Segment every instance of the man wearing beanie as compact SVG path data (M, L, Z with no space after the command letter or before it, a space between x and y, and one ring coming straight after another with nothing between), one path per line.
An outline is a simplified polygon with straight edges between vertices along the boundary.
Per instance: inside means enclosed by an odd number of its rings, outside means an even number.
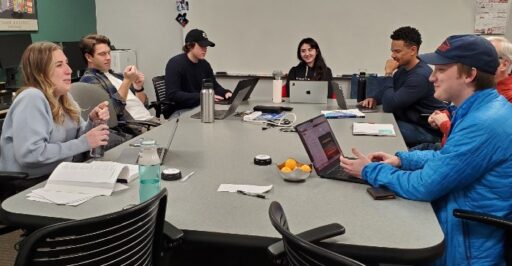
M165 71L166 95L168 99L175 103L175 110L192 108L200 105L200 94L203 79L210 79L213 83L216 101L231 97L231 92L223 88L216 80L211 66L205 59L208 47L214 47L215 43L211 42L204 31L197 29L193 29L186 34L185 41L183 48L184 53L175 56L168 61Z
M394 156L380 152L372 153L365 157L356 149L352 150L358 159L352 160L341 158L341 166L351 174L365 179L373 186L385 186L407 199L423 201L431 201L441 227L445 235L445 253L435 263L439 265L504 265L504 230L489 225L458 219L453 216L453 209L464 209L504 217L512 216L512 202L510 198L512 187L512 120L512 105L496 92L494 76L499 64L497 52L491 43L482 37L471 35L455 35L447 38L434 53L420 55L421 59L435 67L430 79L435 88L435 97L444 101L452 102L457 108L453 115L451 131L443 148L438 151L427 151L397 152Z

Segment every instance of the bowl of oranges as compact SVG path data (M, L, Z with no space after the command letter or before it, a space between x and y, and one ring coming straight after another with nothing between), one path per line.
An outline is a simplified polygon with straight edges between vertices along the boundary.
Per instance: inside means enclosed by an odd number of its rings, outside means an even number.
M312 168L312 164L305 164L298 161L292 158L288 158L287 160L282 163L277 165L278 171L282 178L287 181L296 182L301 182L305 180L311 174Z

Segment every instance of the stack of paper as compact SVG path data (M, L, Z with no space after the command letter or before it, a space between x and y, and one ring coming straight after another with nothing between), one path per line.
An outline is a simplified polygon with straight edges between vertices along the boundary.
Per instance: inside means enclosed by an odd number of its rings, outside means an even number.
M353 135L365 135L386 136L396 136L394 129L392 124L387 124L365 123L360 123L354 122L353 125Z
M75 206L84 202L97 196L109 196L114 191L124 189L128 187L120 184L116 185L116 179L132 180L134 173L130 173L130 167L132 171L137 167L112 162L95 161L91 163L77 163L63 162L53 171L44 187L33 191L27 195L28 199L58 204Z
M364 118L365 116L366 115L359 110L357 109L349 109L347 110L335 110L321 111L322 114L328 119L351 118Z

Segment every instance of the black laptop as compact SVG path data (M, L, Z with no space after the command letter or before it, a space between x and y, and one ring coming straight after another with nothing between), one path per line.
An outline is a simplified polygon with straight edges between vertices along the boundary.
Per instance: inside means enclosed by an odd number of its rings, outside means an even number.
M358 183L367 184L366 180L351 176L341 168L339 159L343 154L328 121L323 114L299 124L295 126L295 130L299 135L318 176L325 178Z
M229 108L230 109L224 110L214 110L214 119L217 120L222 120L234 114L239 105L240 105L250 89L250 85L246 85L246 87L241 89L237 95L233 97L234 99ZM201 112L199 112L192 115L191 118L200 119L201 119Z
M233 100L239 92L242 89L248 87L246 86L250 86L249 90L243 99L243 101L247 101L249 98L259 80L259 78L252 78L250 79L240 80L237 85L233 92L232 97L219 101L216 102L216 104L225 105L230 105L233 101Z
M342 88L337 85L336 86L332 86L335 92L337 103L340 109L344 110L348 109L352 109L347 105L346 101ZM356 104L355 108L364 113L378 112L378 110L377 106L371 107L373 108L364 107L360 104Z

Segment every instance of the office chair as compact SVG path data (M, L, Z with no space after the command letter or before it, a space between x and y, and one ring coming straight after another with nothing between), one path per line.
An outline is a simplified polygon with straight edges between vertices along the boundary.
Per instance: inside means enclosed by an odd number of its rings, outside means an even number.
M299 234L294 234L290 232L286 216L282 207L279 202L273 201L269 208L269 215L271 222L274 227L282 236L282 241L273 244L267 248L276 263L287 265L355 265L364 265L356 261L342 255L338 254L314 244L316 242L336 236L344 234L345 228L339 224L333 223L312 229ZM282 258L285 253L284 261Z
M19 266L26 265L68 265L72 264L89 265L103 265L108 263L112 265L158 265L160 256L167 199L167 192L165 188L152 198L144 202L117 212L87 219L67 221L42 228L29 235L21 244L15 265Z
M70 92L74 99L82 109L81 116L86 121L91 110L101 102L105 101L109 101L109 106L110 118L107 124L112 129L130 134L134 134L133 131L126 131L124 124L117 120L117 116L112 103L111 103L109 94L104 89L97 85L80 82L76 82L71 84ZM132 120L128 119L125 124L129 126L142 127L149 129L160 125L161 124L149 121ZM131 117L126 111L125 116Z
M453 212L454 217L471 221L479 222L485 224L494 226L505 230L504 254L506 265L512 266L512 220L488 214L476 212L468 210L458 209L454 209Z
M34 185L47 179L47 176L40 177L34 178L28 178L28 173L22 172L0 171L0 204L7 198L16 194ZM5 225L0 222L0 235L2 235L21 229L17 227ZM4 119L0 119L0 135L4 123Z
M165 83L165 76L155 76L152 80L154 87L156 97L158 101L151 102L150 106L156 109L156 117L159 117L162 113L167 120L176 110L175 103L167 99Z

